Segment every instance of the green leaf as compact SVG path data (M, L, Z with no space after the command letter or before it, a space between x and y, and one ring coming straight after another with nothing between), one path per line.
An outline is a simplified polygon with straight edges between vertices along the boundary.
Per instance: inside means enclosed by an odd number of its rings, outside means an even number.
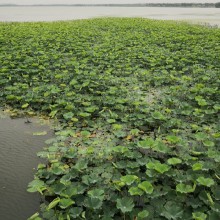
M74 167L76 169L79 171L83 170L87 168L88 161L83 159L79 159Z
M195 171L202 170L203 166L201 163L197 163L193 164L192 168L194 172Z
M90 113L82 112L78 114L80 115L78 116L85 117L89 117L91 114Z
M117 205L117 208L121 210L123 212L121 213L131 212L134 206L134 203L132 199L133 198L127 197L124 198L115 200L117 201L116 207Z
M73 79L74 80L71 80L69 84L72 85L76 85L78 83L77 80Z
M92 134L90 132L85 130L86 131L81 131L81 133L82 137L87 137L87 138Z
M137 187L131 187L128 192L131 194L129 195L136 196L134 195L139 195L139 196L143 195L144 191L143 193L143 190L142 190Z
M220 185L218 185L214 187L213 186L212 191L214 196L216 200L220 200Z
M210 187L215 184L214 180L210 178L199 177L197 180L198 183L205 186Z
M154 189L153 185L149 182L147 181L145 181L143 182L139 184L138 183L138 187L144 191L148 194L151 194L152 193Z
M127 185L131 185L132 183L138 179L138 177L134 175L127 175L122 177L119 179Z
M93 113L95 110L96 112L97 107L93 106L91 107L89 107L85 108L86 112Z
M167 137L166 135L166 139L170 142L174 144L178 143L180 140L180 138L176 136L172 135L168 135Z
M182 160L178 158L173 157L173 158L168 159L168 161L167 161L169 165L174 165L183 163L182 162Z
M30 105L27 103L25 104L24 104L21 106L23 109L28 107Z
M156 143L155 142L152 138L148 138L148 139L141 141L140 141L137 143L138 147L146 149L148 149L152 147L154 147L152 146Z
M220 213L215 212L211 212L210 211L208 220L219 220L220 218Z
M164 216L168 219L174 219L174 220L178 219L182 219L182 216L184 209L181 205L177 203L172 201L168 201L168 203L167 201L164 207L164 211L162 212L163 216Z
M204 146L209 147L214 147L215 145L215 143L209 140L204 140L203 142Z
M107 122L111 124L116 122L116 120L114 119L107 119Z
M82 212L82 208L78 207L74 207L69 209L69 213L70 217L71 217L75 219L79 217Z
M170 168L168 165L164 164L162 164L158 163L155 167L154 169L160 173L164 173L168 171Z
M56 198L50 203L49 204L47 208L47 210L49 210L53 208L60 202L60 198L58 197Z
M168 153L170 151L169 147L168 147L161 141L156 141L154 145L152 145L152 149L155 151L162 153Z
M72 118L74 115L72 112L68 112L68 113L63 114L64 119L68 120Z
M58 183L54 186L53 187L54 193L59 194L64 190L66 189L66 186L64 184Z
M176 186L176 191L182 193L189 193L194 192L195 189L196 188L190 185L188 185L181 183Z
M195 134L195 138L199 141L202 141L206 139L207 135L208 134L201 132L199 132Z
M28 220L41 220L43 219L39 217L39 213L38 212L32 215L32 216L27 219Z
M138 215L138 220L144 219L148 217L149 216L149 212L146 210L139 212Z
M33 132L33 136L42 136L47 135L47 131L44 131L40 132Z
M161 164L161 163L157 161L158 162L150 162L146 165L147 167L147 168L156 170L158 172L162 174L168 171L170 168L169 166L165 164Z
M207 215L205 213L199 212L198 212L191 213L194 215L192 216L194 220L206 220L207 219Z
M40 192L42 194L43 191L47 189L44 182L40 180L35 180L31 181L28 185L28 187L27 191L30 192Z
M100 209L102 205L102 200L101 200L97 198L88 197L90 198L86 198L84 203L86 207L93 209Z
M65 199L65 198L61 199L59 202L59 206L63 209L65 209L75 203L74 201L69 198Z
M104 194L104 190L100 189L94 189L89 191L88 190L88 195L92 198L96 198L102 200L103 200L105 195Z
M152 117L155 119L161 120L165 120L165 116L159 112L157 111L153 113L152 112Z
M128 148L123 146L115 146L117 147L113 147L113 151L118 153L122 153L122 154L128 151Z

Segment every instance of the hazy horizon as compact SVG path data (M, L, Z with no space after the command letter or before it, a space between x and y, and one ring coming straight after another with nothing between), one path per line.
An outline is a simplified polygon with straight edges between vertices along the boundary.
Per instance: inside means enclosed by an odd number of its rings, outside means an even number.
M12 4L23 5L42 4L111 4L116 3L120 4L125 3L123 4L142 3L215 3L219 1L215 0L45 0L18 0L20 1L14 0L0 0L0 4Z

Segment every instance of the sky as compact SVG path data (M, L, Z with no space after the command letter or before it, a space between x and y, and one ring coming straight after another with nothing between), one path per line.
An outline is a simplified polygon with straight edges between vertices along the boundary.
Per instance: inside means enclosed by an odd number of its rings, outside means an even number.
M98 4L119 3L184 3L182 2L187 3L215 3L219 1L220 0L0 0L0 4L24 4L28 5L35 4Z

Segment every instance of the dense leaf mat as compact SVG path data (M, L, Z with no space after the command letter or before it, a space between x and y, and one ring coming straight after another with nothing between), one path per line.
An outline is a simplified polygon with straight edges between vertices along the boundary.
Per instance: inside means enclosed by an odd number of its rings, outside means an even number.
M30 116L37 112L59 120L60 126L56 128L56 137L47 141L48 147L37 155L47 159L48 164L40 164L34 180L29 185L28 191L41 193L45 200L41 207L41 214L36 213L31 219L82 219L97 220L124 219L128 220L145 219L159 220L168 219L220 220L220 214L220 119L220 88L220 29L179 23L127 18L105 18L65 22L43 23L0 23L0 100L3 107L13 107L15 116L17 109Z

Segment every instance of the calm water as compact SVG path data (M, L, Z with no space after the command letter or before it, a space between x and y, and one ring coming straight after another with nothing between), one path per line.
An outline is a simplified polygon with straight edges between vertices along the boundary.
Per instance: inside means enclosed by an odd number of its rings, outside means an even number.
M40 198L38 194L28 193L27 188L28 183L33 180L33 177L36 170L34 170L37 166L40 160L36 155L37 152L41 151L45 144L44 142L52 136L52 130L47 126L35 122L27 124L25 123L25 119L10 119L9 117L3 118L0 117L0 196L1 200L0 205L0 220L25 220L37 211L38 211L40 203ZM34 136L32 132L41 132L46 130L48 134L44 136Z
M56 7L46 6L42 7L0 7L0 21L48 21L65 20L82 19L96 17L104 17L108 16L115 17L142 17L155 19L174 20L186 20L196 22L209 23L215 25L215 24L220 25L220 9L214 8L174 8L142 7L64 7L58 6Z

